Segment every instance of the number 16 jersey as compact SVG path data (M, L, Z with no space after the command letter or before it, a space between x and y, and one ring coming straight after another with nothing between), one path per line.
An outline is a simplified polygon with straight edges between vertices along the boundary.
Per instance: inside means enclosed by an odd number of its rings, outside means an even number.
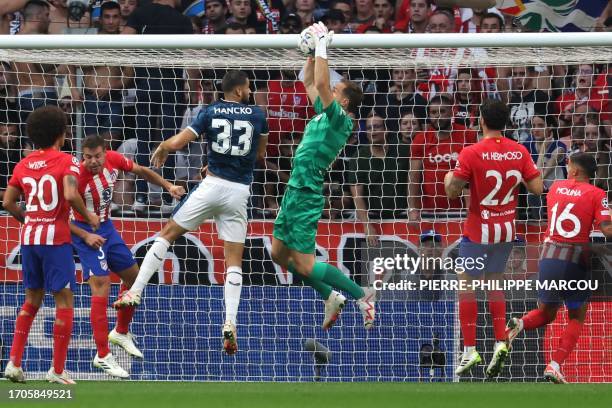
M248 185L252 182L254 166L260 137L268 135L268 126L265 114L261 108L257 106L228 101L222 99L202 109L194 121L188 128L198 137L205 136L207 143L207 150L208 168L214 175L230 181Z
M525 147L505 137L499 138L486 138L473 145L464 148L459 155L453 175L469 182L470 192L470 205L467 219L464 226L463 235L475 243L490 244L505 242L512 242L515 238L515 224L518 188L520 182L534 180L540 173Z

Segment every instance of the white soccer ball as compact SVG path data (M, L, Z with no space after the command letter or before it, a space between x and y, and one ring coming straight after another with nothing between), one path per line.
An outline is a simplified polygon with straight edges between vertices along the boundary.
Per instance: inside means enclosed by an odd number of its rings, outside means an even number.
M298 43L298 49L306 56L310 56L314 55L315 50L316 46L315 39L309 29L306 29L301 32Z

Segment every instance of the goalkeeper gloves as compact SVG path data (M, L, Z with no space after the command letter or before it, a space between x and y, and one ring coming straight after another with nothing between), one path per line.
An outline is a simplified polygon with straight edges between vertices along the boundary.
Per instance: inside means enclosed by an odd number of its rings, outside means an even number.
M333 37L334 31L328 31L327 27L321 22L312 24L309 29L313 36L315 40L315 57L319 57L327 59L327 47L331 44Z

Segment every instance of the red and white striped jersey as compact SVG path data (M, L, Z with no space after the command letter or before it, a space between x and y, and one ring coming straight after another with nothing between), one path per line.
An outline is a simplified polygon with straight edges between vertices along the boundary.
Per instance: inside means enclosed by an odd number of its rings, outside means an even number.
M26 201L26 213L25 222L21 232L21 245L60 245L72 242L69 227L70 205L64 198L63 178L68 175L79 176L80 171L78 159L68 154L52 149L36 150L18 163L9 182L9 185L21 190Z
M535 178L540 174L529 153L525 147L505 137L498 138L486 138L471 146L464 148L459 155L453 175L469 182L470 192L470 207L464 227L463 235L473 242L488 244L504 242L512 242L515 238L515 222L518 191L518 185L523 181L529 181Z
M569 179L555 181L550 187L547 196L547 202L548 226L545 240L560 243L588 243L590 239L590 233L593 228L599 229L602 222L611 221L606 192L599 188L589 183Z
M87 209L100 217L100 222L107 221L110 217L110 207L112 200L114 186L120 170L129 172L133 170L134 162L116 151L107 150L106 154L106 160L101 172L95 175L90 172L85 166L81 166L81 174L79 178L79 191L85 203ZM79 214L75 212L75 220L83 222L83 217Z

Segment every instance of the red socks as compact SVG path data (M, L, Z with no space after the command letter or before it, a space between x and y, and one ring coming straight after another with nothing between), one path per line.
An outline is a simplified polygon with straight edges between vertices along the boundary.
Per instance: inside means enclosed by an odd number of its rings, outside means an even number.
M573 350L577 344L583 324L577 320L574 319L570 321L562 335L558 346L552 356L552 360L556 362L561 365Z
M29 332L33 321L39 308L29 303L24 303L16 319L14 335L12 345L10 352L10 359L16 367L20 367L23 353Z
M105 357L110 351L108 343L108 324L107 309L108 301L106 297L92 296L91 300L90 319L94 339L98 353L99 358Z
M56 320L53 327L53 336L54 340L53 349L53 365L55 373L59 374L63 373L68 350L68 346L71 338L73 324L74 310L71 308L56 308Z
M494 336L497 341L501 341L505 340L506 312L505 292L498 290L488 292L488 299L489 311L492 317L493 321Z
M476 346L476 334L477 312L477 304L474 292L459 292L459 317L462 334L463 335L464 347Z
M539 309L534 309L529 312L520 319L523 321L523 330L529 330L538 328L550 323L548 315L543 311Z
M117 320L115 328L116 331L121 334L127 334L129 330L129 324L131 323L133 316L135 312L135 308L132 306L128 306L130 307L125 307L117 310ZM122 282L120 289L120 296L124 291L129 290Z

